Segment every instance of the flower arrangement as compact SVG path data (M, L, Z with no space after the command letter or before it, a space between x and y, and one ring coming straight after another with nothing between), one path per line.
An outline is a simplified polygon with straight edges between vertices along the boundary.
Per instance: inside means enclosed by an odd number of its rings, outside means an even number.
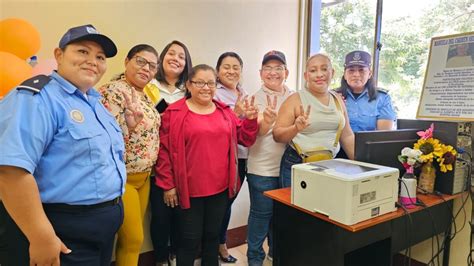
M408 147L406 147L402 149L401 153L398 157L398 160L401 162L405 169L407 173L413 174L414 168L416 168L420 166L423 162L421 159L422 153L420 150L413 149Z
M430 128L424 131L417 132L417 135L421 138L414 144L413 149L407 147L403 148L398 158L406 170L406 178L412 178L414 169L422 165L417 188L423 193L432 193L434 190L436 170L432 164L437 163L441 172L453 171L453 165L456 160L456 151L452 146L443 144L438 139L433 138L434 124L431 124ZM410 204L412 199L407 200L406 195L401 197L403 204Z
M429 163L438 162L439 166L441 172L453 171L453 164L456 160L456 151L451 145L447 145L443 144L437 139L433 138L434 124L431 124L430 128L425 131L420 131L416 133L421 137L414 145L414 149L421 151L420 160L424 163Z
M430 163L437 162L441 172L453 171L453 164L456 160L456 150L450 145L443 144L437 139L433 138L434 125L432 123L429 129L417 132L420 138L414 145L413 149L406 147L402 149L401 153L397 158L401 162L408 173L413 173L414 168L418 167L425 163Z

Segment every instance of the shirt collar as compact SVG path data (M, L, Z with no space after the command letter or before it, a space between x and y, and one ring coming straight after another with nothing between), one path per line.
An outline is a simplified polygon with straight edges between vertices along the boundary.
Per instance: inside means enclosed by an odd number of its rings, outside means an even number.
M285 85L283 85L283 90L281 92L277 92L272 90L268 88L264 85L262 85L262 89L266 94L273 95L281 96L285 95L288 91L289 90L287 86Z
M221 83L219 82L217 82L217 89L221 89L228 90L228 88ZM242 93L242 89L240 85L238 84L236 88L238 92Z
M156 84L161 93L162 92L163 92L169 95L172 95L180 93L184 90L184 86L182 85L176 88L177 89L172 92L174 93L170 93L166 88L167 86L166 84L161 82L157 82Z
M69 94L73 94L77 91L82 94L82 92L80 92L78 88L58 74L57 71L53 71L51 75L49 75L61 85L60 87ZM87 92L88 96L97 98L101 95L93 88L90 88Z
M358 99L367 94L368 94L368 90L366 87L360 94L357 99ZM353 93L351 89L349 89L347 90L349 95L353 98L355 99L355 95L354 97Z

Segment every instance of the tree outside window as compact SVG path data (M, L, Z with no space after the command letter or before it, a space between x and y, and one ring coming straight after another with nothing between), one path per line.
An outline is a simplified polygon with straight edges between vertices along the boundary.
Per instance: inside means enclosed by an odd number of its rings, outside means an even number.
M383 8L382 32L381 39L382 47L380 55L378 86L389 90L400 118L415 118L418 103L423 84L424 75L428 58L430 41L432 37L474 31L474 0L385 0ZM344 55L353 50L365 50L373 54L374 32L376 5L376 0L350 0L321 9L321 27L320 38L321 50L331 56L336 72L336 77L332 85L333 89L338 87L343 73Z

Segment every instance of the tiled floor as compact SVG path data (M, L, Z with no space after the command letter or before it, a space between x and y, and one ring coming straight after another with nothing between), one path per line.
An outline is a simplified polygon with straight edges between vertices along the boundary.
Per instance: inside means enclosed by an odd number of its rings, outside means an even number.
M237 266L247 266L248 264L246 255L247 249L247 244L245 244L240 246L229 249L229 253L233 256L239 260L235 263L224 263L220 261L220 265ZM272 266L272 261L268 260L268 256L264 261L263 266ZM194 266L200 266L201 264L200 259L198 259L194 262ZM268 246L266 242L264 244L264 249L267 254L268 252Z
M229 253L233 256L238 259L237 263L233 264L227 263L221 263L221 265L227 265L231 266L232 265L237 266L241 266L248 265L247 260L246 251L247 253L247 244L245 244L231 249L229 249ZM271 260L265 259L263 265L264 266L271 266L272 264ZM268 247L265 241L264 246L265 253L266 252L268 252Z

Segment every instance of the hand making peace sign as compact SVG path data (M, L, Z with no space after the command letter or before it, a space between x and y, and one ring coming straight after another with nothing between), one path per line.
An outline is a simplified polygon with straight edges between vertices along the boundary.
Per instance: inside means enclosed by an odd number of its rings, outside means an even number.
M300 110L299 114L296 118L294 124L298 132L299 132L306 128L310 125L309 120L309 116L311 109L311 105L309 105L307 106L307 110L305 113L303 105L300 105Z
M134 128L140 123L144 116L142 109L138 101L135 89L133 87L131 90L131 99L130 97L126 92L122 91L125 101L125 117L126 123L130 130Z
M239 92L238 97L235 103L234 109L234 113L239 117L240 117L245 114L244 107L244 101L247 100L247 96L245 96L242 100L242 94L243 93Z
M267 105L263 113L263 117L264 121L270 125L274 123L276 119L277 115L276 106L277 108L277 97L275 94L273 102L273 104L269 95L266 95L267 101Z
M246 118L252 120L252 119L256 119L258 116L258 108L255 103L255 96L252 96L249 104L248 98L245 98L243 105L242 111L243 111Z

